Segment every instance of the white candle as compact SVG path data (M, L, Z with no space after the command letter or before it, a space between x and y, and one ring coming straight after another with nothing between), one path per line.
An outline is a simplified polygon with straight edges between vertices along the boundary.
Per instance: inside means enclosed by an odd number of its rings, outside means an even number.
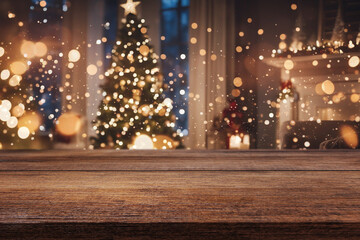
M235 135L231 135L230 139L229 140L229 149L249 149L250 147L250 138L248 134L237 134Z

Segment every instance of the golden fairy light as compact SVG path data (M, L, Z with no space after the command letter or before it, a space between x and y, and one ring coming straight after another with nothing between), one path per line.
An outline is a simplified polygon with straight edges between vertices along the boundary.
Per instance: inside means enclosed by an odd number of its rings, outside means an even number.
M354 149L358 147L359 143L359 138L357 133L351 126L345 125L340 128L340 134L344 141L349 147Z
M6 69L5 69L3 70L2 70L0 74L0 78L3 80L7 80L10 76L10 71Z
M351 94L350 98L351 102L355 103L359 102L360 98L359 94L354 93L352 94Z
M42 57L46 55L47 51L47 46L42 42L37 42L36 44L35 42L34 48L34 52L37 57Z
M334 93L335 89L335 87L332 81L328 80L325 80L322 84L322 88L323 92L329 95Z
M10 69L12 72L13 73L17 75L21 75L25 73L27 71L28 67L26 64L20 61L17 61L10 64Z
M35 112L26 112L23 116L19 118L18 126L21 127L26 127L30 132L34 132L38 130L38 129L41 124L41 117Z
M292 70L294 68L294 64L292 60L289 59L285 61L284 64L284 68L287 70Z
M68 54L68 58L70 62L75 62L79 61L79 60L81 56L79 51L75 49L71 50Z
M150 50L148 46L146 45L142 45L141 47L140 45L139 51L143 56L147 56L148 55Z
M28 128L26 127L20 127L18 130L18 134L19 138L24 139L28 138L30 134L30 132Z
M59 118L56 124L56 129L59 134L66 136L72 136L79 132L82 122L81 124L81 119L79 115L72 113L63 113Z
M147 135L141 134L135 138L134 143L132 149L142 150L149 149L154 149L154 144L151 138Z
M354 68L358 66L360 62L360 60L358 56L353 56L349 59L348 63L350 67Z
M27 58L33 58L35 55L35 44L31 41L24 41L21 46L20 50L22 55Z
M0 47L0 57L2 57L5 53L5 51L3 47Z
M91 64L89 65L88 65L87 69L87 73L92 76L96 74L98 69L97 68L95 65Z
M243 83L241 78L239 77L235 77L233 81L234 86L237 87L241 87Z

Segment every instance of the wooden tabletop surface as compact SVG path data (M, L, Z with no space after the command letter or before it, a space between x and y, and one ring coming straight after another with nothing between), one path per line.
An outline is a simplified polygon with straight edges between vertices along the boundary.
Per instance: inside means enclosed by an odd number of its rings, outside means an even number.
M75 151L46 151L0 152L0 224L7 227L18 224L23 227L27 224L85 223L158 224L163 223L242 224L269 224L340 223L355 226L360 223L360 153L356 151L264 151Z

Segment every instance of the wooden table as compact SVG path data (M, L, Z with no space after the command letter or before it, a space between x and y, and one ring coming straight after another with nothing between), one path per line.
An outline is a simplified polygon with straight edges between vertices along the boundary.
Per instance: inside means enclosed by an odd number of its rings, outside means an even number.
M263 239L360 239L360 151L334 151L330 152L314 151L164 151L52 151L8 152L0 152L0 239Z

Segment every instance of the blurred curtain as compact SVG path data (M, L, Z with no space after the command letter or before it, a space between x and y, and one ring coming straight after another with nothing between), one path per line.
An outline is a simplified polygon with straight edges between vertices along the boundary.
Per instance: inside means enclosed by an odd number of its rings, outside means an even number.
M193 149L214 149L223 147L221 142L226 140L214 135L213 126L214 117L221 116L222 111L226 105L227 93L227 84L232 81L234 72L234 58L233 54L234 50L235 35L234 20L234 0L191 0L190 9L190 18L189 69L189 74L190 78L189 85L189 136L187 140L187 146Z

